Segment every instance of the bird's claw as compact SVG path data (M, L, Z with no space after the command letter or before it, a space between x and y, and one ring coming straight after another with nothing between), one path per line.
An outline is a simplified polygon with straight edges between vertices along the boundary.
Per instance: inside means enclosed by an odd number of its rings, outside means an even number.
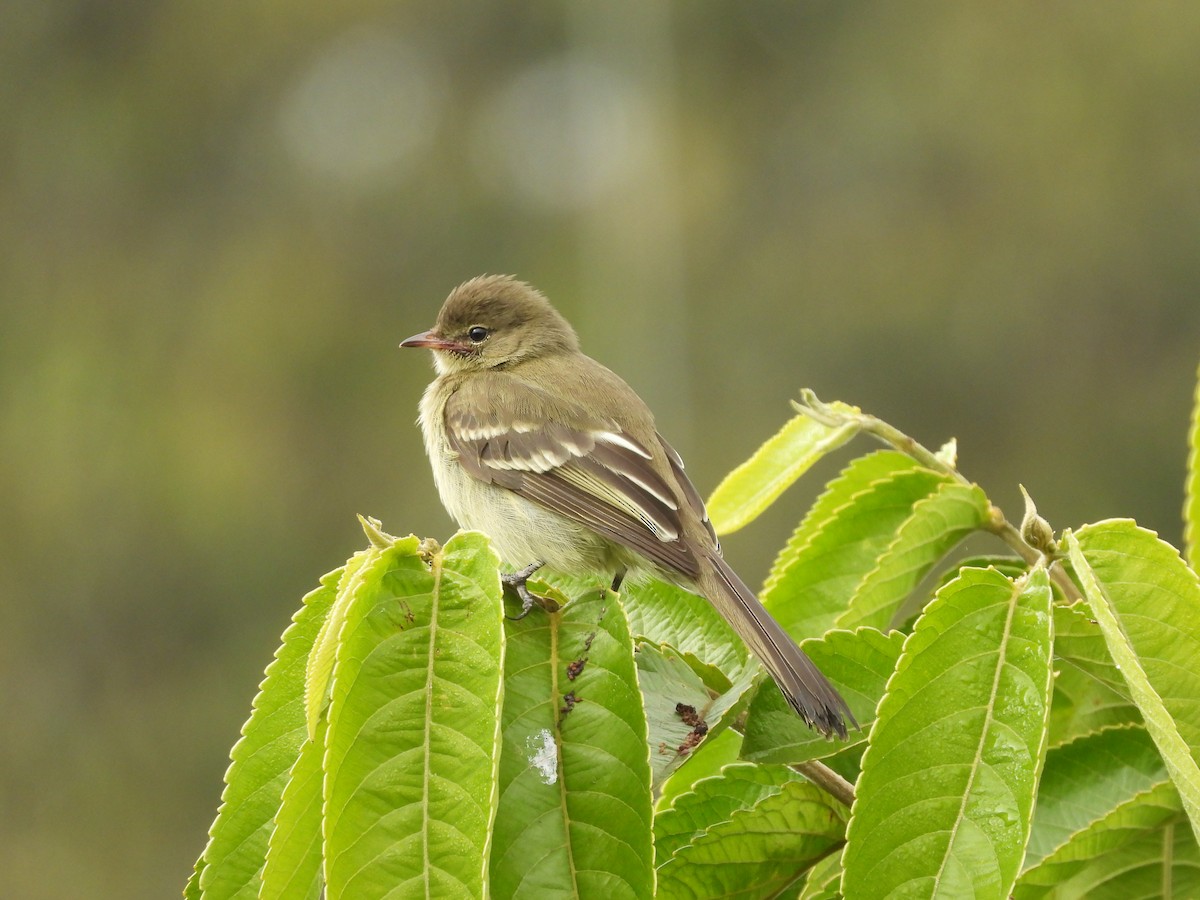
M527 581L534 573L545 564L540 561L537 561L514 573L501 573L501 581L504 586L513 590L521 600L522 604L521 612L514 616L505 615L509 620L516 621L520 620L527 616L535 604L542 605L544 600L528 590Z

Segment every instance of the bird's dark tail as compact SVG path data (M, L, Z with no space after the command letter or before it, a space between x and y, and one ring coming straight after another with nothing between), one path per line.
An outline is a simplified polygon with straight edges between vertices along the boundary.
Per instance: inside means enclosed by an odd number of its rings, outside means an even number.
M844 738L847 734L847 723L856 728L858 724L844 699L813 663L770 615L747 586L720 556L714 553L707 555L699 581L701 591L731 625L748 647L765 665L789 703L809 726L827 736L837 735Z

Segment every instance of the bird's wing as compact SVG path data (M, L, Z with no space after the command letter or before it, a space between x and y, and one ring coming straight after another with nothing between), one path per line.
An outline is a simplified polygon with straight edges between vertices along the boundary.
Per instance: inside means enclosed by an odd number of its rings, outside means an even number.
M695 578L700 564L683 536L680 503L674 488L660 472L681 473L675 453L663 445L649 448L622 431L616 423L588 410L585 397L576 403L553 401L541 389L517 378L509 379L504 408L499 407L493 392L471 383L463 384L450 398L444 411L447 437L465 471L473 477L504 488L582 524L609 539L644 556L666 570ZM691 504L695 491L685 477L680 485L684 503Z
M705 528L712 543L713 548L720 556L721 550L719 541L707 512L703 499L685 471L682 459L674 449L662 436L656 432L656 436L671 465L672 473L681 490L684 500Z

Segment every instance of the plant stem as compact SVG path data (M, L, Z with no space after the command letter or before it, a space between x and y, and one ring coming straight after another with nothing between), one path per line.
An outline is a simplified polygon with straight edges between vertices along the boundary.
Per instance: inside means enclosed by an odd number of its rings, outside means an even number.
M804 388L801 403L792 403L797 410L828 426L838 426L850 423L856 425L858 429L910 456L923 466L969 486L973 484L951 463L890 424L872 415L845 411L845 407L835 408L819 400L813 391ZM1034 564L1044 555L1024 540L1019 530L1008 521L1001 508L989 503L989 516L984 528L1001 539L1029 565ZM1062 566L1049 566L1050 575L1065 597L1072 602L1081 599L1081 594Z
M840 775L820 761L812 760L792 765L792 768L803 775L834 798L849 808L853 805L854 799L853 786Z

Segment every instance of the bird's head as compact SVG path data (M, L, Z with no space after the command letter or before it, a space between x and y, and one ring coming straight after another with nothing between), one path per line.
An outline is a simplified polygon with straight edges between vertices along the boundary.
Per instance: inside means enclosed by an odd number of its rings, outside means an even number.
M541 293L530 285L511 276L484 275L474 278L456 287L447 298L432 329L412 336L401 343L400 347L419 347L433 350L435 365L439 373L482 370L511 365L525 359L578 350L578 340L573 329Z

